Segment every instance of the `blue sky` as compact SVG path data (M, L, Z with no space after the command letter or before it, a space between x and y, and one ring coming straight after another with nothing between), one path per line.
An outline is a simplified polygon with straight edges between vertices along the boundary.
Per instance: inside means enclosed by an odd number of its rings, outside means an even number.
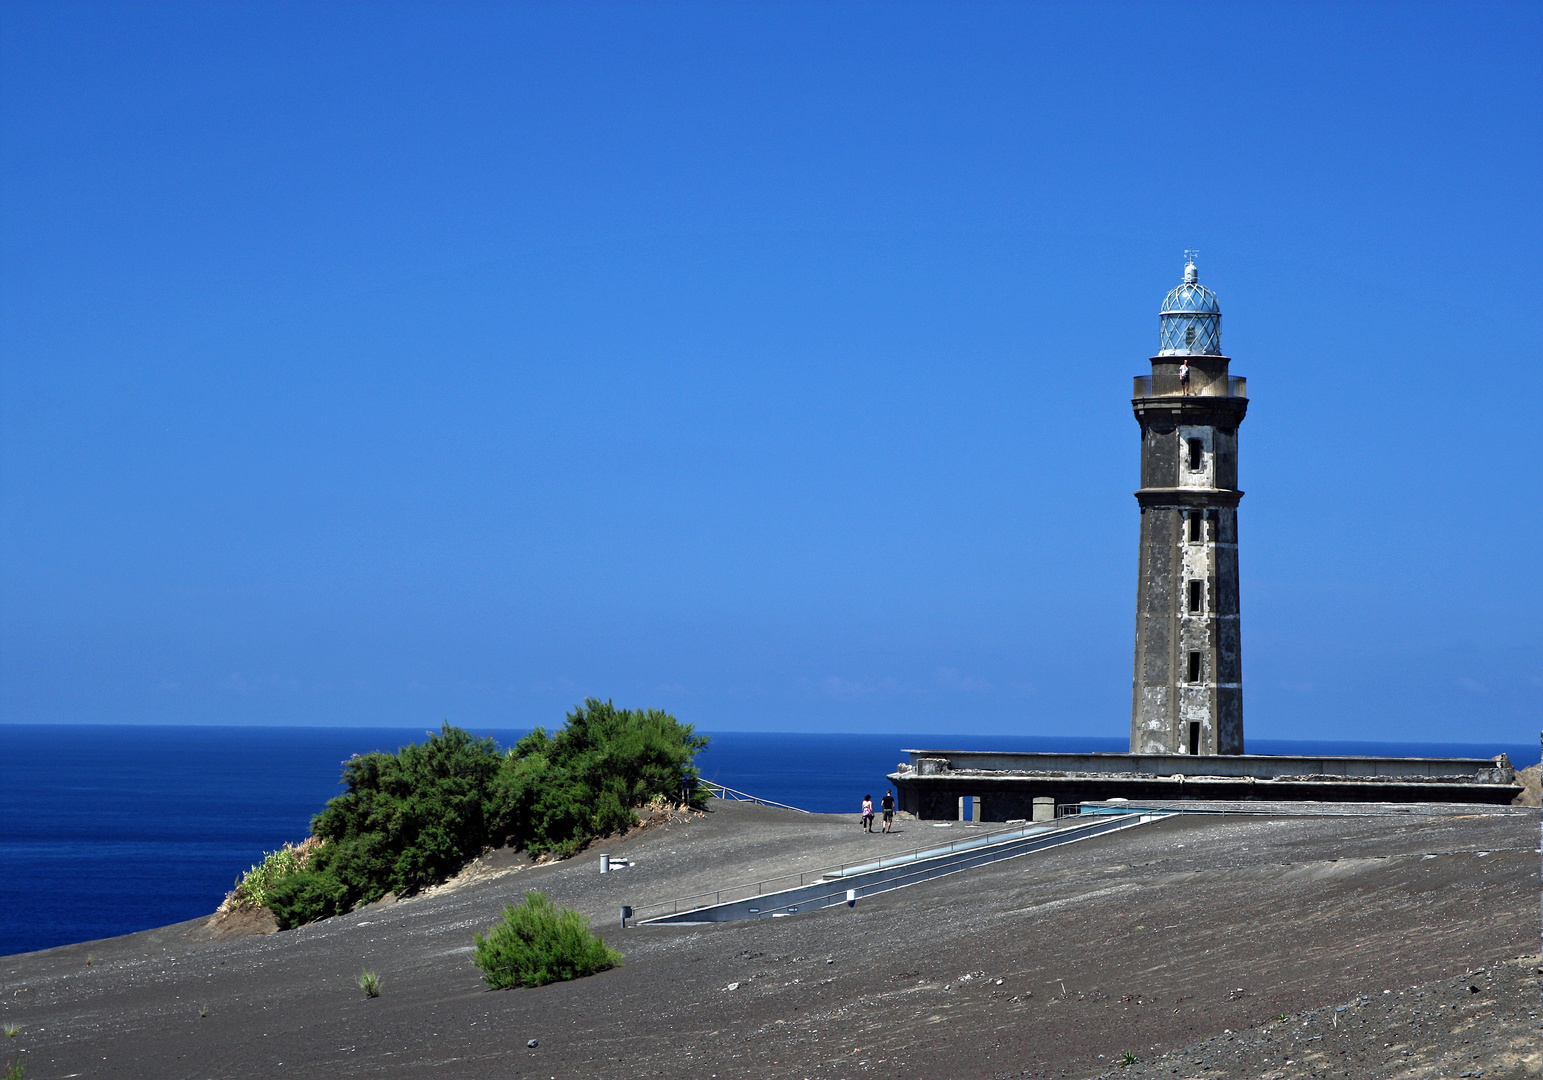
M1224 309L1223 343L1253 398L1240 439L1245 726L1256 737L1530 741L1543 725L1539 376L1543 280L1543 9L1536 5L750 5L6 4L0 11L0 699L5 721L520 726L555 722L584 694L668 709L706 729L1122 735L1129 727L1139 436L1127 399L1156 344L1158 307L1192 246Z

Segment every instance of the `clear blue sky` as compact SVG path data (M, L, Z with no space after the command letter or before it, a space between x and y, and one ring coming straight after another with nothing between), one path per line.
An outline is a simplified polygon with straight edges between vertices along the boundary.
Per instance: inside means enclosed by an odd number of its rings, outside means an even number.
M0 700L4 721L522 726L556 722L583 694L669 709L702 728L1120 735L1129 728L1139 436L1127 399L1157 342L1157 310L1192 245L1224 311L1223 343L1254 399L1242 435L1242 571L1246 730L1255 737L1531 741L1543 724L1543 510L1539 476L1543 258L1543 5L806 4L11 4L0 10Z

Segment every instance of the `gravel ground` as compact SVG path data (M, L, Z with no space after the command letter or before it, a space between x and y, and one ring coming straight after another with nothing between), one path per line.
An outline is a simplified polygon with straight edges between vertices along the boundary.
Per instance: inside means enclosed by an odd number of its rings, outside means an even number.
M1538 810L1457 806L1350 808L1345 816L1177 817L962 873L807 916L706 926L615 927L617 907L966 835L910 821L893 837L863 834L853 819L722 803L710 816L661 824L605 847L637 865L602 877L592 855L544 867L500 851L434 894L378 905L290 932L222 941L200 922L0 960L0 1020L20 1029L0 1053L24 1061L27 1077L713 1077L1280 1076L1456 1076L1478 1064L1487 1076L1536 1075L1536 960L1539 937ZM531 886L585 912L628 960L619 970L534 990L486 992L471 961L471 936ZM382 996L367 1000L355 983L365 967L381 974ZM1459 1010L1434 1008L1463 981ZM1112 1070L1127 1052L1148 1061Z
M1455 1077L1537 1077L1543 1069L1543 1033L1539 1020L1539 958L1534 956L1474 969L1457 978L1363 995L1344 1003L1299 1013L1247 1031L1228 1032L1159 1057L1104 1072L1099 1080L1132 1080L1143 1077L1246 1077L1267 1080L1291 1077L1408 1077L1424 1080Z

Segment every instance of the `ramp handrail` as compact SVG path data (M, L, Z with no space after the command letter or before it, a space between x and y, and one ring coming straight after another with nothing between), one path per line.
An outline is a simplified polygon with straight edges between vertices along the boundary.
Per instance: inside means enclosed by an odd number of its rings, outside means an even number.
M1081 823L1073 828L1041 830L1046 833L1062 833L1059 837L1043 836L1035 837L1032 830L1026 830L1018 838L984 846L973 852L966 852L964 864L939 865L948 855L943 853L922 860L898 876L865 883L861 880L878 871L871 870L852 880L816 880L812 886L830 885L830 891L802 899L788 909L790 913L847 903L849 889L859 898L904 887L911 884L997 861L993 857L998 847L1011 852L1001 857L1012 858L1044 846L1049 847L1122 830L1160 818L1165 815L1133 815L1120 818L1105 817L1101 821ZM638 924L712 910L720 904L703 904L675 913L661 912L655 915L638 917ZM747 896L727 901L729 905L745 903L755 898ZM763 895L769 899L796 890L783 890Z
M664 914L677 914L697 908L713 907L723 903L724 894L729 894L731 901L783 890L764 888L773 883L797 880L800 887L825 877L841 877L850 868L862 867L876 870L910 861L925 853L928 859L951 854L968 846L982 846L981 841L989 837L1009 838L1018 834L1026 835L1034 829L1057 828L1051 821L1025 824L956 841L945 846L929 845L874 859L870 858L828 865L811 870L782 874L758 881L734 885L715 890L708 890L637 908L635 917L639 923ZM1072 828L1089 825L1093 822L1080 822L1059 827ZM687 901L702 901L692 905Z
M745 801L757 804L792 810L807 814L812 812L783 803L754 796L728 787L724 785L708 781L700 781L699 785L707 789L713 796L726 801Z

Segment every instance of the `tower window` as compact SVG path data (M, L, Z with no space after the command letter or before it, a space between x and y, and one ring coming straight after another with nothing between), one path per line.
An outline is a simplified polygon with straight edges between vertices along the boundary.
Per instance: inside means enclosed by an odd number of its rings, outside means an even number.
M1198 613L1203 611L1204 591L1204 581L1197 579L1188 581L1188 610L1192 613Z
M1193 542L1201 542L1204 538L1203 516L1198 513L1190 515L1187 520L1188 530L1188 541Z
M1202 653L1198 651L1190 651L1188 655L1188 683L1201 683L1202 669Z
M1191 471L1200 471L1203 466L1204 443L1199 439L1187 439L1188 467Z
M1189 755L1198 755L1200 748L1200 723L1196 722L1190 722L1188 726L1188 730Z

